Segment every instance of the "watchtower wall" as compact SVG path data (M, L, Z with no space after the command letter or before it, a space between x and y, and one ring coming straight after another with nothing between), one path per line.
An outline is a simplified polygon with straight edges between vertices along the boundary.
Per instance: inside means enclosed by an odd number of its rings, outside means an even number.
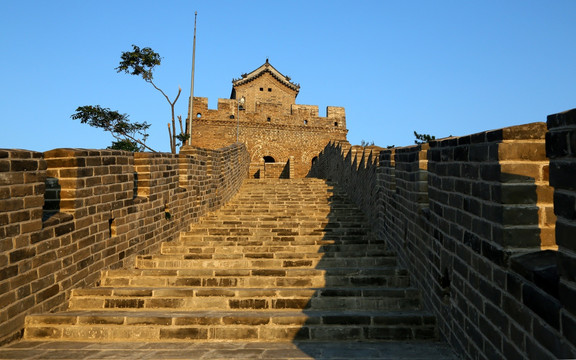
M326 116L322 117L318 115L318 106L291 104L287 113L281 103L255 102L254 112L249 109L239 110L237 99L218 99L218 108L214 110L208 108L208 98L194 97L194 111L195 117L192 123L192 145L207 148L219 148L238 141L245 144L251 159L250 177L259 177L264 157L271 157L277 162L287 162L289 157L293 156L294 177L304 177L308 172L314 158L330 141L346 141L347 132L345 110L341 107L327 107Z

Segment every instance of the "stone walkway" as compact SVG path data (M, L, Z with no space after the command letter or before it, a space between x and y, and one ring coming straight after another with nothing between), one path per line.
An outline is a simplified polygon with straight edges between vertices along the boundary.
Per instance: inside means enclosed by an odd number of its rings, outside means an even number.
M68 359L72 360L85 359L160 359L407 359L454 360L459 359L447 346L436 342L417 342L335 343L326 342L284 343L187 343L183 342L173 343L143 343L139 342L127 343L60 342L41 342L21 341L0 348L0 359Z

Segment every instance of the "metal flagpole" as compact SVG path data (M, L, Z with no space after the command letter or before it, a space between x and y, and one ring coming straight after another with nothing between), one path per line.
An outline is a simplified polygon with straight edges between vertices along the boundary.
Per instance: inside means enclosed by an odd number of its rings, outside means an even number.
M193 108L194 86L195 59L196 37L196 24L197 12L195 12L194 30L193 45L192 63L191 80L191 92L189 102L189 110L188 117L189 125L188 130L189 128L189 134L188 145L192 145L192 120Z

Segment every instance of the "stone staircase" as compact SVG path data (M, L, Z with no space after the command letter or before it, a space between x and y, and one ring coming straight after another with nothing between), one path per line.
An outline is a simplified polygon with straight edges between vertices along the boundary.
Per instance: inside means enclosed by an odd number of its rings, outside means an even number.
M421 310L419 293L411 287L408 273L397 267L394 255L387 251L380 241L374 240L363 216L337 187L318 179L296 179L292 180L247 180L240 191L226 206L204 218L176 241L162 244L161 254L137 257L135 269L103 271L99 287L72 291L67 311L58 313L27 316L24 340L95 341L241 341L245 342L314 341L332 341L431 340L436 338L435 317Z

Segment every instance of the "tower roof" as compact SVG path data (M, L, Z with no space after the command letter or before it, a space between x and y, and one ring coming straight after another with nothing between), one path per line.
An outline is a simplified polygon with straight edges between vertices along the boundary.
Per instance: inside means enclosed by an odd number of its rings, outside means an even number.
M290 81L290 77L284 75L277 70L269 63L268 59L266 59L266 62L258 68L247 74L242 74L240 79L233 79L232 81L233 87L239 86L247 83L254 80L259 77L266 73L268 73L281 83L287 87L299 93L300 85Z

